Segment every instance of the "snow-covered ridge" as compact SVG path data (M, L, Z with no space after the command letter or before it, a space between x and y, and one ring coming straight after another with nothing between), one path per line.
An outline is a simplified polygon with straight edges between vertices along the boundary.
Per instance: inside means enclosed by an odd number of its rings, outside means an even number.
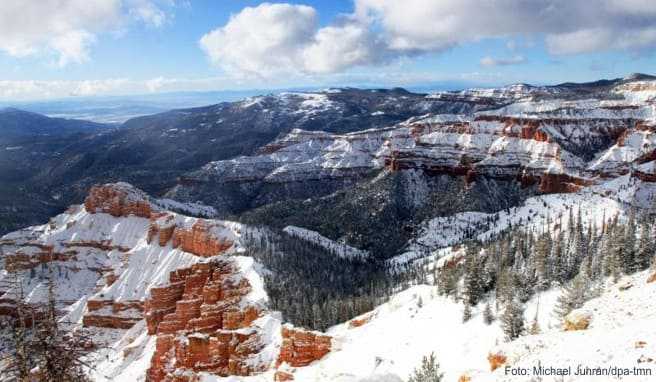
M282 230L291 236L313 243L322 247L339 257L347 259L354 259L363 260L370 256L368 252L350 246L343 243L337 242L325 237L318 232L294 226L287 226Z

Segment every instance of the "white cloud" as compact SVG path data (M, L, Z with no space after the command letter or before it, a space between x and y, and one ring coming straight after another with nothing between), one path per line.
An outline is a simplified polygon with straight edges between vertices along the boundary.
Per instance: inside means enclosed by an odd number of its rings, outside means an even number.
M526 58L521 55L514 55L516 56L505 58L493 58L489 56L484 57L480 61L480 65L487 67L502 66L506 66L522 64L526 62Z
M58 80L48 81L26 80L0 80L0 100L9 101L18 101L52 99L73 97L122 95L130 95L163 92L192 91L211 91L219 89L237 89L242 86L232 78L224 77L196 78L173 78L157 77L152 79L138 80L126 78L113 78L97 80Z
M227 24L208 33L201 38L200 45L213 63L234 74L269 78L284 74L329 73L339 71L353 66L380 62L384 59L386 47L376 40L368 25L363 24L352 18L344 18L337 24L319 28L317 13L314 8L302 5L264 3L256 7L247 7L237 14L232 16Z
M148 25L155 27L162 27L168 19L167 13L151 1L143 0L132 0L132 7L129 12L136 19L143 22Z
M247 7L231 17L228 23L206 34L199 43L212 62L232 72L241 75L270 78L285 74L301 75L338 72L354 67L381 63L393 58L447 50L453 47L490 38L503 38L512 41L509 46L512 51L519 47L513 40L531 41L544 38L548 51L553 55L586 53L609 50L639 51L656 47L656 2L641 0L600 0L592 2L588 0L499 0L491 1L469 0L354 0L354 9L351 15L341 16L337 22L324 27L318 27L316 9L301 5L263 3L256 7ZM518 64L525 61L521 55L503 59L483 58L480 65L489 66Z
M573 54L616 49L626 50L645 49L656 46L656 40L653 31L656 26L656 2L641 0L539 0L532 1L514 0L481 1L477 0L408 0L401 2L394 0L356 0L356 13L362 18L366 18L382 26L392 46L402 50L439 51L460 44L490 38L542 35L546 37L547 46L551 54Z
M20 57L35 55L54 56L61 67L71 63L80 63L88 60L90 56L90 48L96 40L96 34L121 27L126 21L126 15L130 15L142 22L157 26L162 25L166 19L166 15L156 3L163 0L43 0L36 1L13 0L3 0L0 6L0 50L11 56Z
M296 67L301 60L303 47L311 43L312 37L316 31L318 23L316 11L312 7L300 5L280 4L263 4L257 7L247 7L237 14L232 16L226 25L212 31L201 38L200 45L212 62L225 68L229 71L249 75L272 76Z

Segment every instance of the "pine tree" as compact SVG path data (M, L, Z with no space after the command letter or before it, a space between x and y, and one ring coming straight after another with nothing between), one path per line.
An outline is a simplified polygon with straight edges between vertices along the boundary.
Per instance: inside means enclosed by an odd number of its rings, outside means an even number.
M635 260L635 271L644 270L650 267L651 258L656 254L655 242L656 238L653 236L647 219L643 219L640 231L640 237L636 251Z
M539 301L537 302L535 315L533 319L533 320L529 329L529 334L534 335L540 334L541 333L541 329L539 323Z
M464 287L465 299L465 303L471 306L475 306L481 298L483 294L482 269L479 264L478 254L479 254L478 248L471 246L471 245L467 247L465 262Z
M442 266L437 272L437 277L438 293L442 295L446 295L448 296L456 294L458 281L457 271L454 267L446 266Z
M591 281L584 272L580 272L573 280L564 287L562 289L561 295L558 297L554 312L559 319L562 319L572 311L579 308L588 300L594 297L596 293Z
M507 341L511 341L524 334L524 309L522 304L517 299L511 298L506 304L504 311L501 317L501 325Z
M534 262L536 277L536 289L542 291L548 289L549 285L549 281L548 262L551 251L551 238L548 232L544 232L538 239L535 247Z
M622 241L623 248L623 255L621 259L622 268L625 274L630 274L637 271L636 252L636 236L637 232L636 221L636 214L635 209L632 209L629 215L628 222L624 231L624 237Z
M413 375L409 378L408 382L441 382L443 379L443 373L440 372L440 367L433 352L428 356L424 356L422 360L422 365L414 370Z
M471 307L469 304L465 303L463 311L463 319L462 317L463 323L468 321L470 320L472 316Z
M483 313L483 316L485 324L489 325L494 322L495 318L492 311L490 303L488 301L485 306Z

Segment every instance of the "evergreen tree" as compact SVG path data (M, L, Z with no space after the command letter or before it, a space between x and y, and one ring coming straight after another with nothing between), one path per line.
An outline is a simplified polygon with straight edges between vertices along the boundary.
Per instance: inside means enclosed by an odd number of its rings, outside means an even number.
M458 278L457 271L455 267L443 266L437 272L437 279L438 293L442 295L455 296L457 291Z
M635 264L634 266L636 271L649 268L651 259L656 252L656 238L653 236L647 219L643 219L640 231L640 238L637 246L635 258Z
M467 246L465 261L464 288L464 293L465 303L471 306L475 306L481 298L483 294L482 269L479 263L479 249L471 245Z
M534 262L536 278L536 289L542 291L548 289L549 285L549 277L550 279L548 262L551 251L551 237L549 233L545 232L538 239L536 243L534 256L535 256Z
M413 375L409 378L408 382L441 382L443 379L443 375L440 371L439 363L436 362L436 358L433 352L428 356L424 356L422 360L422 365L414 370Z
M469 304L465 303L463 311L463 323L468 321L470 320L472 316L471 307Z
M511 298L506 303L501 319L501 325L507 341L511 341L524 334L525 329L524 318L524 310L523 305L516 298Z
M636 250L636 237L637 233L636 220L636 214L635 209L631 209L629 216L628 222L624 231L624 237L621 243L623 246L623 255L621 259L622 269L627 275L637 271Z
M529 334L534 335L540 334L541 333L541 329L539 323L539 300L536 307L536 310L535 315L533 319L533 320L529 329Z
M580 308L586 301L594 297L596 293L591 281L584 272L580 272L573 280L564 287L562 289L561 295L558 297L554 312L559 319L563 319L567 315L573 310Z
M490 325L495 320L490 303L488 301L485 306L483 313L483 316L485 324Z

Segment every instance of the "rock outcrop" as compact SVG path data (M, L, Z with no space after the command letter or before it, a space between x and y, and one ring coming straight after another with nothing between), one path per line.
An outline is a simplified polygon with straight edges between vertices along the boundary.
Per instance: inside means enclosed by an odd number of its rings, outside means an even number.
M143 302L139 301L135 301L115 302L111 300L89 300L87 303L87 311L83 317L83 325L86 327L93 327L117 329L128 329L143 319Z
M331 351L331 337L326 335L294 328L290 326L284 326L282 330L282 344L277 362L278 366L284 363L292 367L302 367L322 358Z
M571 331L584 330L588 329L592 319L592 313L585 310L578 309L571 312L565 317L563 324L563 329L566 331Z
M157 335L156 351L152 358L150 368L147 373L149 382L176 381L170 376L174 372L180 373L185 371L196 372L205 371L222 376L237 375L248 375L266 369L268 365L251 361L263 347L257 328L251 325L260 315L261 307L246 304L242 298L252 290L248 280L240 277L233 263L228 260L214 260L208 263L200 263L188 268L178 269L170 274L169 285L151 290L151 297L145 303L145 314L149 334Z
M102 212L107 213L115 217L119 217L132 215L140 217L149 218L152 211L151 206L147 200L147 196L140 191L125 183L116 183L97 186L92 187L84 203L86 210L90 213Z
M202 219L195 219L195 222L190 225L186 222L176 221L176 215L163 213L163 214L154 215L151 221L148 233L148 243L152 242L157 235L157 241L160 246L166 246L170 241L173 248L179 248L184 251L202 257L210 257L220 255L232 247L234 242L221 233L227 231L226 227L215 221L209 221Z

